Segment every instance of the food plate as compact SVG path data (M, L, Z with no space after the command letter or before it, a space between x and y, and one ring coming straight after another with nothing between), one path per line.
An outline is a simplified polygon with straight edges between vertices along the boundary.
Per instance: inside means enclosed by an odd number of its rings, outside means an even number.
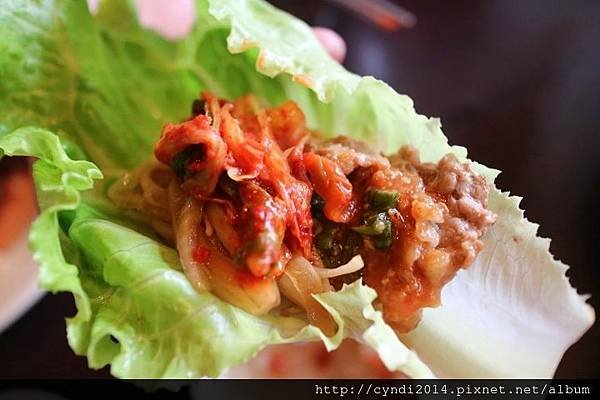
M44 293L37 287L37 279L38 269L33 260L27 244L27 232L23 232L19 238L10 248L6 249L0 250L0 332L4 331L8 327L34 305L41 297Z

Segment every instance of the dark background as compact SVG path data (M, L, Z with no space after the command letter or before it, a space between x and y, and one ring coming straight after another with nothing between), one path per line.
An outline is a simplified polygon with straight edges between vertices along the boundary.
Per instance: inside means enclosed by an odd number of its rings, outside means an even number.
M502 0L469 1L405 0L396 2L417 15L418 23L413 29L388 33L322 0L278 1L274 3L313 24L334 28L348 43L347 67L354 72L383 79L400 92L411 95L420 114L440 117L451 143L467 146L471 158L503 171L497 181L498 187L524 197L522 204L528 218L540 224L539 235L553 238L551 249L554 255L571 266L568 274L580 293L592 293L590 303L600 311L599 271L600 244L600 1ZM20 321L0 335L0 377L109 377L108 370L94 371L88 369L85 358L74 356L66 341L64 316L74 314L74 307L69 294L46 297ZM557 372L559 378L599 378L600 332L596 324L565 356Z

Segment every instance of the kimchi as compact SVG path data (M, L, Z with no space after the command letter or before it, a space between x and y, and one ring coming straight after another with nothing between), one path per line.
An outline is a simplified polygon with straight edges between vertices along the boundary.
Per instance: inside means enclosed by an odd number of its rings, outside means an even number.
M335 334L337 328L331 316L311 295L337 289L360 278L377 292L377 303L388 323L402 333L417 326L423 308L439 306L441 289L461 269L471 265L483 246L480 238L497 217L487 208L489 188L485 178L450 153L434 164L421 162L417 151L407 145L388 157L371 149L367 144L343 136L327 138L308 128L305 115L296 103L289 101L276 107L270 107L251 94L228 102L206 92L193 103L191 118L179 123L166 125L155 147L155 160L126 175L110 188L109 195L119 204L146 214L159 234L177 248L184 271L197 291L209 291L226 301L256 315L268 313L275 309L282 313L305 313L308 320L329 335Z

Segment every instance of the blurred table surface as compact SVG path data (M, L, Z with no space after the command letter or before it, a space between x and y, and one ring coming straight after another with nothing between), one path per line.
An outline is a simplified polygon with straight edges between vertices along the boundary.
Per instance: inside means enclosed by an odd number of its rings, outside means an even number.
M580 292L592 294L591 305L600 310L599 272L600 262L600 102L600 1L501 0L471 1L406 0L397 3L417 14L418 22L414 29L392 33L386 33L327 2L317 0L281 1L273 2L314 25L328 26L338 31L348 41L348 54L345 64L352 71L381 78L400 92L410 94L421 114L440 117L451 143L467 146L471 158L504 171L496 181L501 188L524 197L522 204L529 219L541 223L539 234L552 238L551 251L571 267L568 274ZM70 295L47 296L22 319L0 335L0 377L109 377L108 369L93 371L87 368L85 358L73 355L66 341L64 317L75 313ZM596 326L564 356L556 377L599 377L600 331Z

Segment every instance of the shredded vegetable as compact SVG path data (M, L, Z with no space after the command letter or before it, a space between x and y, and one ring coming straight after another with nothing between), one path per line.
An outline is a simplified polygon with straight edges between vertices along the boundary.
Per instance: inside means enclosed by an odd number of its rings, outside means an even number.
M319 275L323 278L332 278L356 272L360 270L364 267L364 263L360 255L356 255L347 263L339 267L330 269L324 268L316 268Z

